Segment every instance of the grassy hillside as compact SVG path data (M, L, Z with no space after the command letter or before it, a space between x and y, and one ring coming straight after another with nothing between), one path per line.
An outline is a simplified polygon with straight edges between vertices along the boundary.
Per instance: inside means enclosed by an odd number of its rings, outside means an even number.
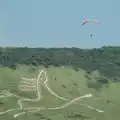
M94 96L89 98L85 98L81 100L76 101L76 103L69 105L69 106L62 109L56 110L51 110L47 109L34 112L27 112L15 119L18 120L41 120L39 119L46 120L77 120L75 119L84 120L119 120L120 116L119 112L120 110L120 98L119 93L120 83L118 82L113 82L111 79L107 78L103 75L97 70L92 71L91 73L87 72L83 69L78 69L80 70L76 71L71 67L52 67L52 66L48 68L44 68L47 74L48 81L47 83L50 89L60 96L61 96L70 100L72 100L77 97L82 96L86 94L91 94ZM3 95L3 91L5 94L9 93L13 94L20 97L11 96L9 97L3 97L5 98L0 97L0 112L10 109L14 109L19 107L18 102L19 99L23 98L27 98L32 99L36 97L36 91L30 92L21 91L19 88L21 77L32 78L38 79L37 78L39 73L43 68L43 66L39 66L33 67L35 66L17 65L19 66L15 70L5 67L1 67L0 70L0 95ZM49 92L44 83L46 80L46 78L44 74L42 74L42 79L39 84L39 86L41 93L42 99L36 102L28 101L27 100L22 102L23 108L23 112L25 108L38 107L42 108L43 107L49 108L52 107L56 107L64 105L67 101L61 100L57 98ZM13 115L22 112L19 110L17 111L13 111L0 115L0 119L3 120L13 120ZM86 106L90 106L94 108L99 109L105 111L102 113L98 112L94 109L91 109Z

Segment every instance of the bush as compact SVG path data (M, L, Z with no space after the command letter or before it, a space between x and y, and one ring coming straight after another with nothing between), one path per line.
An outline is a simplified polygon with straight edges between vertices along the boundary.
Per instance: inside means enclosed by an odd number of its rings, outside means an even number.
M88 88L93 88L97 90L100 90L98 89L102 88L101 84L95 80L88 80L87 83Z

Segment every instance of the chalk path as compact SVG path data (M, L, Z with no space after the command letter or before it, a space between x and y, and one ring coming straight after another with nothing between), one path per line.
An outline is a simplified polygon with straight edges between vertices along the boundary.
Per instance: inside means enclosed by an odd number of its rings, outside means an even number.
M62 109L66 107L67 107L73 103L76 104L78 104L75 102L84 98L87 98L92 97L92 94L86 94L86 95L75 98L72 100L70 100L61 96L60 96L51 90L47 83L48 81L47 75L45 71L46 70L41 70L36 81L37 85L36 84L37 97L34 99L25 98L21 98L20 96L15 95L11 93L7 93L6 95L1 95L0 97L9 97L13 96L19 98L19 99L17 103L19 106L19 108L14 109L10 109L3 112L0 112L0 115L10 112L15 111L20 111L22 112L13 115L14 118L16 118L26 113L26 111L29 112L36 112L42 110L57 110ZM40 82L42 79L41 77L42 73L45 75L45 79L44 84L48 91L57 98L62 100L66 101L66 103L60 106L52 108L48 108L42 107L44 108L37 107L23 108L22 103L22 101L30 101L35 102L40 101L42 97L41 96L41 91L39 86ZM79 104L93 110L96 110L98 112L104 112L103 110L99 110L99 109L89 106L85 104ZM28 78L23 78L21 79L28 80L29 80ZM36 79L31 79L31 80L35 80Z

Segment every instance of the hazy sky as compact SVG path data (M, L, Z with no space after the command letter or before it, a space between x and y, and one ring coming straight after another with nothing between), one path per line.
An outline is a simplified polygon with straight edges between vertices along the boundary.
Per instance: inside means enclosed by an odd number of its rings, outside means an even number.
M0 46L17 46L40 47L76 47L83 48L100 47L104 45L120 45L120 0L0 0ZM81 26L81 22L86 19L96 19L98 20L102 23L100 24L89 23L84 26L85 27ZM92 33L93 34L92 38L88 35Z

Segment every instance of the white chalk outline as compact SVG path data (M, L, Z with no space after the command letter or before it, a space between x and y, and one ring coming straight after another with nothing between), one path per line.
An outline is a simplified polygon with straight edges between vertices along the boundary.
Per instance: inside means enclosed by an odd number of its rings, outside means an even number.
M68 106L73 103L77 104L76 103L76 101L80 100L84 98L87 98L92 97L92 94L86 94L86 95L75 98L72 100L70 100L66 98L60 96L55 93L49 88L48 83L47 85L48 80L45 70L41 70L36 81L37 83L36 87L37 93L37 98L33 99L25 98L20 99L22 98L19 96L15 95L11 93L8 93L7 97L13 96L19 98L20 98L18 101L19 108L14 109L10 109L3 112L0 112L0 115L3 114L13 111L16 111L21 110L22 112L15 114L12 116L15 118L20 117L18 116L22 115L26 113L26 111L23 110L27 110L27 112L34 112L41 110L57 110L62 109ZM46 107L42 108L36 107L27 108L23 108L22 103L22 101L30 101L34 102L39 101L42 97L40 92L41 92L39 85L40 80L42 80L41 77L42 73L44 73L46 79L44 83L45 86L50 93L59 99L66 101L68 102L66 103L61 106L53 108L44 108ZM104 112L104 111L94 108L85 104L80 104L78 105L82 105L90 109L95 110L98 112ZM32 78L32 79L25 78L21 78L28 81L31 80L32 80L32 81L36 79ZM0 96L1 97L5 97L4 95L2 96Z
M25 80L25 78L21 78L20 85L19 84L19 89L22 91L28 92L29 91L35 91L36 89L36 80L34 78L30 79L26 78Z

